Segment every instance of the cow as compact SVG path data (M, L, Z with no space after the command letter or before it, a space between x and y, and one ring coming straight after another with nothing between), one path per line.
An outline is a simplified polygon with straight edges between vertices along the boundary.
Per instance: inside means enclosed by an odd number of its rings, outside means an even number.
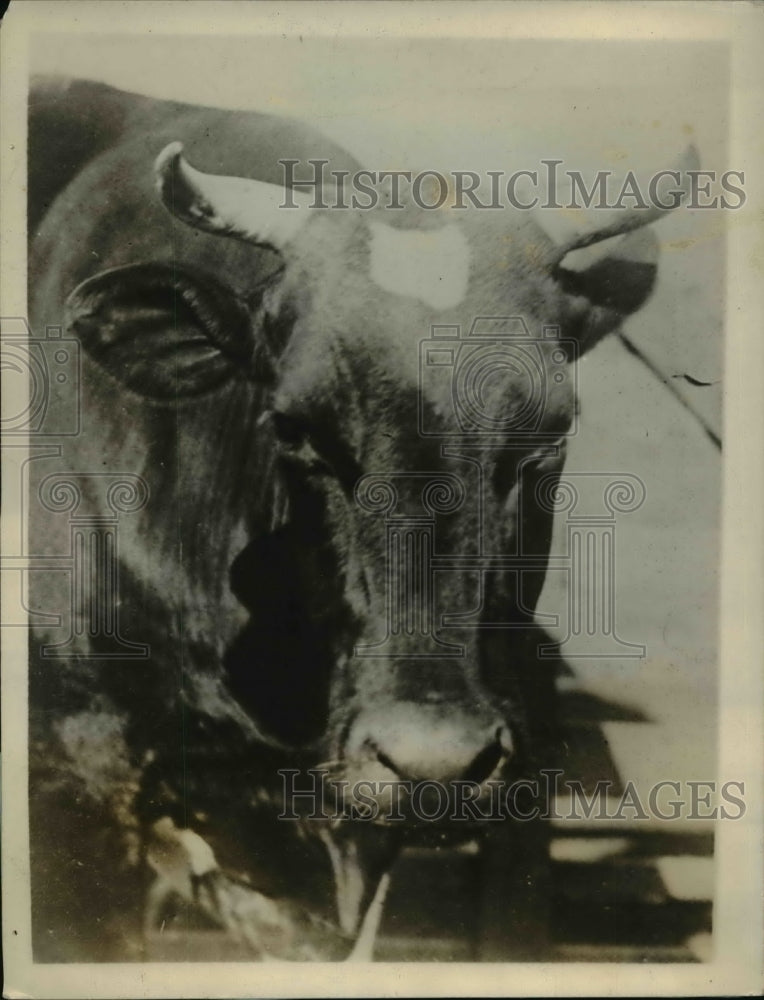
M435 782L449 792L466 781L480 803L492 782L527 773L537 721L553 696L537 660L534 611L546 574L554 507L540 502L564 468L566 438L577 410L571 366L647 300L657 275L657 240L647 226L661 213L629 211L556 241L545 231L543 212L407 209L402 213L314 208L301 190L287 209L281 161L326 160L336 172L361 169L351 156L307 125L262 114L202 108L130 94L93 82L44 79L31 89L29 147L29 307L35 337L52 330L79 355L76 401L51 382L51 405L77 407L77 432L30 460L30 537L34 553L71 554L72 572L30 571L29 608L36 621L30 644L30 808L35 956L44 961L140 958L173 888L250 943L256 958L270 953L262 917L242 917L241 891L284 939L305 934L287 957L368 957L392 862L417 818L405 799L400 822L365 822L353 788L370 781L372 805L381 806L395 782ZM443 365L430 369L420 346L437 331L479 331L478 319L500 345L459 389L452 341L438 341ZM341 808L301 822L284 821L284 774L305 798L322 768L351 792ZM607 241L605 251L574 268L569 254ZM522 332L522 351L500 346L506 331ZM464 417L460 390L480 411ZM522 573L510 560L522 541Z

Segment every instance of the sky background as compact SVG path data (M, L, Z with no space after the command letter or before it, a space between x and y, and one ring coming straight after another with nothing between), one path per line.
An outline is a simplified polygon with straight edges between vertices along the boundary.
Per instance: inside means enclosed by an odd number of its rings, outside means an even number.
M664 164L693 137L703 149L703 164L718 167L724 154L728 98L726 48L722 43L477 39L254 37L130 35L41 35L34 37L29 57L32 71L87 77L146 94L217 106L257 110L310 119L377 170L399 160L422 168L434 161L448 161L448 169L482 169L485 164L502 167L534 155L574 154L603 168L628 160Z

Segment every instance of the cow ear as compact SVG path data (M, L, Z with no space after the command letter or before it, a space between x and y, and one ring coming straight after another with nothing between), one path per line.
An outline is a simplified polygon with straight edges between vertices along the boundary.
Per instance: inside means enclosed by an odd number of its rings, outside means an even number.
M571 297L570 327L579 344L579 354L583 354L607 334L619 326L624 319L643 305L652 291L655 282L659 252L657 239L651 229L640 229L616 241L609 241L613 246L600 245L589 250L578 250L568 255L556 269L555 276L565 292Z
M254 336L249 312L233 292L208 275L175 269L167 265L150 263L124 266L102 272L79 285L67 299L67 328L106 371L134 392L157 401L169 401L210 392L238 373L249 372L254 353Z

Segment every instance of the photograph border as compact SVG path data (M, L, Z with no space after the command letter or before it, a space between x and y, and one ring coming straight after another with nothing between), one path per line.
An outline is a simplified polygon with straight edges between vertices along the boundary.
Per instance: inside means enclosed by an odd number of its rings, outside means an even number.
M536 39L726 40L731 51L730 166L746 173L747 207L727 220L723 488L718 781L745 781L747 812L739 821L715 826L714 960L696 965L596 963L433 963L377 964L225 963L37 964L32 961L27 797L26 629L6 627L2 633L2 800L4 996L11 997L80 997L549 996L717 995L758 993L762 987L764 941L761 887L764 883L762 767L764 688L761 651L764 646L764 516L764 129L764 20L762 8L744 3L530 2L496 3L343 3L131 2L116 4L15 0L0 30L2 114L0 315L5 319L26 317L26 121L29 38L34 31L117 34L295 34ZM3 541L19 530L18 498L6 487L15 477L4 474ZM3 449L4 471L24 461L24 448Z

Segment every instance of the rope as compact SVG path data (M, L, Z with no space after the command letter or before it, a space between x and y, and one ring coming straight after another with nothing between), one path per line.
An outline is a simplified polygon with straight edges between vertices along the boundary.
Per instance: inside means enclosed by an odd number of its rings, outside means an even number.
M685 410L689 412L708 438L718 450L722 452L722 440L701 414L695 408L677 389L670 377L666 375L656 363L651 359L622 331L617 334L620 341L627 351L641 362L669 391Z

